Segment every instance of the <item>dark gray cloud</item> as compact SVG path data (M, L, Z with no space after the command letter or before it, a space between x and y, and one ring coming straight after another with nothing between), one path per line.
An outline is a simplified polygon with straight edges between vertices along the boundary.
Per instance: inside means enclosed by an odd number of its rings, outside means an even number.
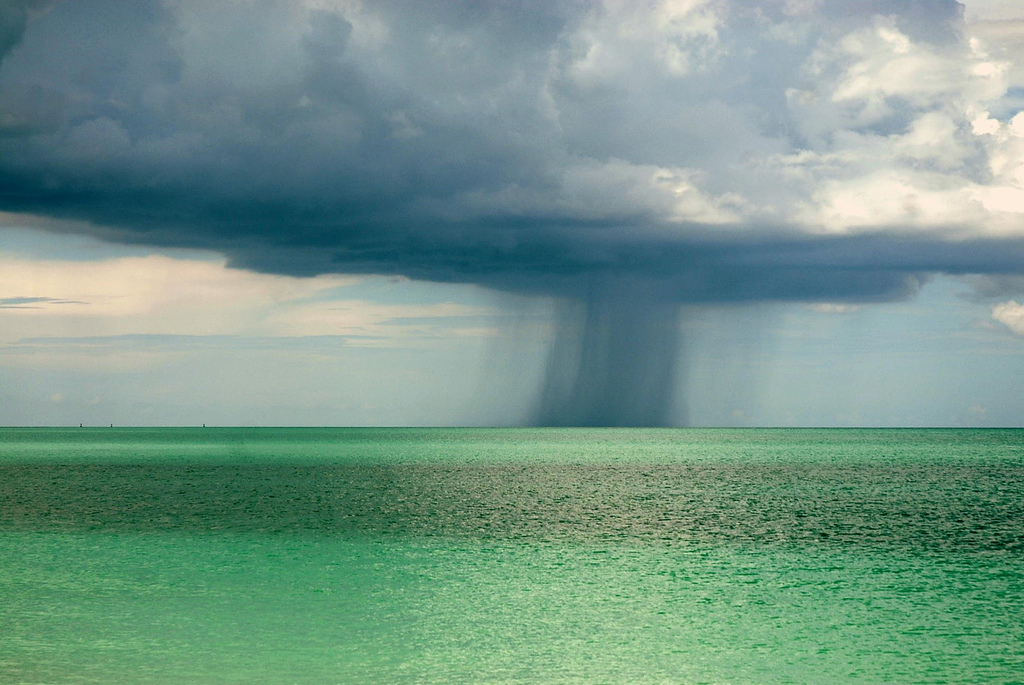
M117 242L218 249L241 268L300 275L334 272L399 274L425 280L477 283L499 289L560 295L591 304L572 327L578 368L628 367L627 377L651 377L645 366L620 361L644 353L662 361L673 342L660 324L670 303L776 300L878 301L909 296L935 272L995 274L1024 273L1024 214L1007 207L1020 189L1013 170L990 163L1016 150L1024 128L985 117L1007 92L997 66L966 39L962 6L950 0L582 2L492 1L335 3L77 0L50 5L6 1L0 31L0 209L87 222L82 229ZM612 396L624 381L603 371L551 388L545 397ZM545 408L552 422L616 422L586 407L571 419ZM624 325L646 341L635 349L600 331ZM664 400L656 408L622 422L658 422ZM618 289L646 302L631 311ZM627 396L665 394L648 386Z
M966 279L972 289L963 296L968 300L976 302L990 304L996 301L1014 297L1020 297L1024 292L1024 275L1010 273L1012 274L998 274L972 275Z
M44 4L41 0L3 0L0 4L0 58L19 43L24 33L30 13Z
M957 2L835 2L801 13L791 3L691 5L689 12L655 3L608 4L503 2L387 3L307 11L295 4L265 1L252 4L85 0L55 4L24 29L27 4L16 4L0 79L5 116L0 163L0 207L89 222L107 239L221 249L240 267L299 274L339 271L398 273L425 279L475 281L498 287L541 291L569 287L587 273L655 274L678 299L868 298L903 294L905 271L1016 269L1004 259L984 264L979 245L969 266L938 225L900 229L898 218L848 240L798 225L788 208L762 209L772 199L794 205L811 202L821 186L813 182L784 184L750 163L810 149L823 157L833 150L804 147L826 127L828 132L898 130L935 104L932 92L916 103L894 90L888 113L859 123L840 111L808 116L792 106L793 89L827 86L828 73L844 68L819 54L825 41L884 23L937 50L960 50ZM799 171L837 182L870 174L861 161L841 170L803 167ZM893 232L919 236L905 250ZM677 193L692 195L691 206L674 206Z

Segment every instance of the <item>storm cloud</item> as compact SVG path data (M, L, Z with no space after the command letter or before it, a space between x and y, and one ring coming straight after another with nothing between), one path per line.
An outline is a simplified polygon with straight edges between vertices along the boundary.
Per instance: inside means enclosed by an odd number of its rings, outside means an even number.
M329 273L393 274L565 298L567 322L552 351L552 366L576 371L549 374L538 422L660 424L667 404L677 304L774 300L864 302L908 298L934 273L1012 275L1024 272L1024 117L1007 104L1018 86L1004 46L972 35L960 4L949 0L830 0L458 1L445 2L102 0L45 3L8 1L0 3L0 210L57 219L110 241L216 249L239 268L301 276Z

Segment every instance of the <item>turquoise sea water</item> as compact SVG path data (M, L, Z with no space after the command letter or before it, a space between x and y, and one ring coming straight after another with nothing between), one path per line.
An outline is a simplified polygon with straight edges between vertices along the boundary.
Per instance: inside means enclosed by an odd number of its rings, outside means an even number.
M0 683L476 683L677 683L1024 683L1024 430L980 430L0 429Z

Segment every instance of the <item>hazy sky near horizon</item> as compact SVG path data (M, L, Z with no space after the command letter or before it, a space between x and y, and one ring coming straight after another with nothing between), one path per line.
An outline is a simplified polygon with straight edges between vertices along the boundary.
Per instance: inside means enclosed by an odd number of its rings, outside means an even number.
M672 400L650 415L692 425L1024 425L1024 84L1024 6L1008 0L765 0L359 2L355 0L0 1L0 424L239 425L523 424L536 420L541 394L577 398L582 380L551 390L551 349L562 341L609 346L608 358L649 374L641 358L662 353L657 336L673 343ZM594 332L622 320L623 301L645 318L679 312L679 339L640 321L636 339ZM566 324L571 302L583 302L586 324ZM623 391L643 395L647 381Z

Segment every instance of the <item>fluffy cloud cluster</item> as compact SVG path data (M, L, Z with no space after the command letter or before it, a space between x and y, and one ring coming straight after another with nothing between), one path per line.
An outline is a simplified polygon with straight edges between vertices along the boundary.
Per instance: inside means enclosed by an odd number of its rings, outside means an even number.
M84 222L78 228L112 240L216 249L242 267L298 275L338 272L398 273L431 280L476 282L505 289L567 292L595 276L659 281L666 296L678 300L792 299L869 301L906 295L932 272L1016 273L1024 270L1024 117L1012 106L1022 78L1013 19L965 25L962 6L951 0L772 0L761 3L726 0L445 2L330 0L154 0L39 3L5 0L0 46L0 209Z
M1020 304L1014 300L1010 300L993 306L992 311L992 318L1003 324L1015 334L1024 336L1024 305Z

